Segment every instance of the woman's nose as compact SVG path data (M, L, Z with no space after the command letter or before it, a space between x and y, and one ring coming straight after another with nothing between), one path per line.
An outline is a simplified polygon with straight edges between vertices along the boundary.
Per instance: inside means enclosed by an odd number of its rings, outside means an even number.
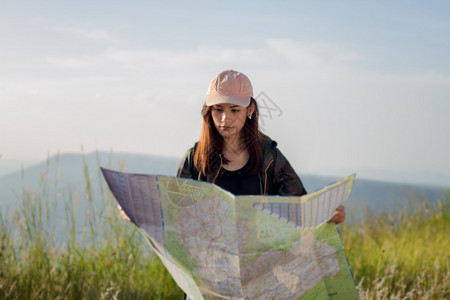
M226 113L222 113L222 116L221 121L225 121L226 117Z

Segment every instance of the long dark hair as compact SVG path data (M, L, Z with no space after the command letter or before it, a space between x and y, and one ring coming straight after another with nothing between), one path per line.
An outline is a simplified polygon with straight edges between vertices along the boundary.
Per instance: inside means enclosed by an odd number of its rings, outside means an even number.
M202 109L201 113L203 118L203 122L201 132L200 139L197 146L194 157L194 166L203 174L208 175L212 172L213 166L218 156L222 154L223 140L223 138L215 127L211 113L212 107L205 104ZM252 98L249 106L253 104L255 109L251 119L246 118L245 124L242 129L243 141L245 147L249 153L249 163L247 172L251 174L255 174L261 171L263 162L262 143L262 135L259 129L258 118L259 120L259 111L258 106L254 98ZM222 155L222 159L223 163L230 162Z

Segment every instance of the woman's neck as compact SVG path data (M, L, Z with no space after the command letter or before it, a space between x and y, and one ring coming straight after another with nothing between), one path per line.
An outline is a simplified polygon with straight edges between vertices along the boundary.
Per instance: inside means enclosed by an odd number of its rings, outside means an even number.
M238 170L245 166L249 159L249 152L241 141L241 139L237 138L230 137L228 138L224 138L224 142L222 150L224 156L228 161L228 163L224 164L224 168L230 171Z
M223 145L222 150L224 154L231 153L238 155L242 152L246 150L246 149L243 142L242 144L242 139L238 136L232 136L228 137L224 137L223 140Z

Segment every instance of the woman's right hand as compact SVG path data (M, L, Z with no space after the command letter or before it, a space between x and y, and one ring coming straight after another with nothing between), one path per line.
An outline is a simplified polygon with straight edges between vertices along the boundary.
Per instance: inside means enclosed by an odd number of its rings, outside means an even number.
M345 219L346 218L345 207L341 205L340 206L336 208L334 216L327 222L329 223L333 222L337 224L338 224L342 223Z
M130 218L128 217L123 209L120 205L118 205L119 213L120 211L119 215L121 218L129 222L131 222Z

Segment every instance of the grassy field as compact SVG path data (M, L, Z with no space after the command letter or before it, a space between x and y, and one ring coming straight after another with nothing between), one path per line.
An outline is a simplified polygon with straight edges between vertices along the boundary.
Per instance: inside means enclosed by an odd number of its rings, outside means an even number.
M433 210L429 205L416 203L417 208L414 213L403 214L395 216L382 214L376 215L369 215L365 221L354 225L344 224L341 228L342 237L348 258L355 277L361 299L450 299L450 240L449 236L450 222L450 191L448 191L447 199Z
M61 183L50 182L44 173L41 178L42 188L37 191L24 189L17 193L17 207L12 211L0 210L0 299L182 299L183 293L176 285L159 260L154 257L138 231L130 224L118 218L115 202L103 183L98 183L104 191L100 207L94 205L91 192L92 186L88 168L84 166L86 177L84 190L67 193L60 190L50 195L48 185ZM417 204L416 212L400 215L372 215L368 212L366 220L355 225L345 224L340 227L342 237L358 288L361 299L450 299L450 241L449 237L450 219L450 189L447 196L437 209L425 204ZM53 224L51 215L54 210L62 209L65 214L65 225ZM82 229L75 223L76 213L80 213L81 201L85 204L81 213L86 216ZM60 241L61 230L65 238Z

